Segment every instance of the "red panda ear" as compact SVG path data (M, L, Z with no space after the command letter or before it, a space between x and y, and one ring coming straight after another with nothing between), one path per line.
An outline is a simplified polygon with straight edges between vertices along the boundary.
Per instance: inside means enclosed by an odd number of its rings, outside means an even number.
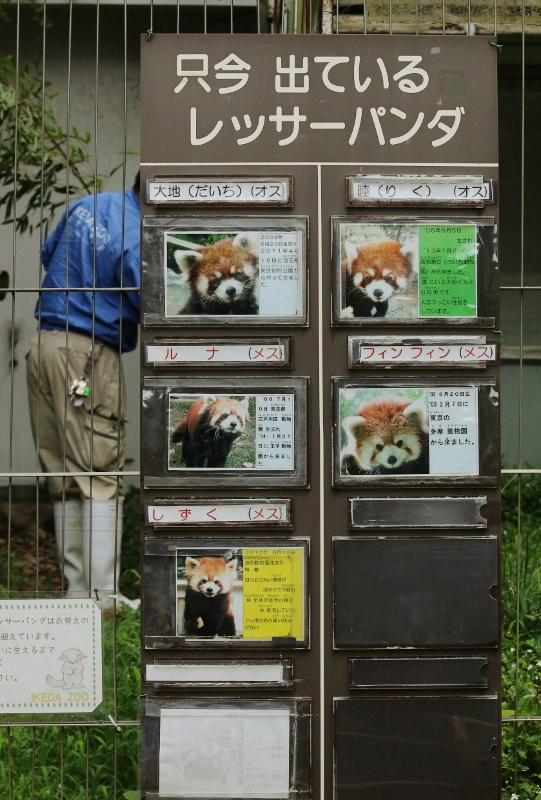
M348 437L356 438L356 436L362 432L362 430L366 423L366 421L364 417L357 415L347 417L342 420L342 425Z
M421 398L408 405L404 410L404 416L413 424L420 428L424 433L428 433L429 429L428 418L428 414L425 401Z
M236 572L237 568L237 559L233 559L227 563L226 569L232 572Z
M419 271L418 262L418 253L417 242L409 240L402 245L400 249L400 253L407 259L413 271L417 272Z
M185 563L186 570L193 570L197 569L200 565L200 561L190 556L186 556Z
M194 266L203 259L203 255L199 252L188 250L183 250L177 249L173 255L174 259L182 273L189 273Z
M203 402L200 409L199 414L203 414L210 406L216 402L217 398L215 395L203 395Z
M233 245L245 250L253 255L258 256L259 252L259 238L256 232L245 232L243 233L238 233L233 240Z

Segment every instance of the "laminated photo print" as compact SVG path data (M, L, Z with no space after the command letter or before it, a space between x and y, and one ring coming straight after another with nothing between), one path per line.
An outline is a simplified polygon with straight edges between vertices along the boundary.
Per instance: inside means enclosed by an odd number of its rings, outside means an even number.
M207 231L168 231L165 235L165 316L283 317L300 318L304 315L301 279L303 254L303 232L299 230L255 230Z
M411 223L360 222L335 220L335 233L340 265L340 320L370 319L405 319L471 317L477 316L477 226L473 224Z
M265 469L292 470L294 466L294 394L284 395L219 395L169 394L169 469L233 470Z
M305 589L304 583L305 547L237 547L226 549L216 546L177 550L177 635L197 639L228 639L266 641L284 637L301 642L305 639L304 625Z
M420 475L479 475L477 387L400 388L384 388L339 388L340 452L340 476L360 475L387 476Z

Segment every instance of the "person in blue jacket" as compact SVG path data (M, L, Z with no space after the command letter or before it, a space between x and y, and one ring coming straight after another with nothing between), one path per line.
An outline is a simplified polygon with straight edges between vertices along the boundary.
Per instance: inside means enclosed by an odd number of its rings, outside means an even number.
M133 188L123 193L103 193L85 196L72 204L42 247L44 278L35 313L39 327L31 342L27 358L27 380L32 428L42 471L48 473L47 484L53 499L57 546L60 565L68 584L67 596L88 597L97 588L101 608L112 609L115 599L126 601L117 591L122 523L121 473L125 456L126 395L120 353L133 351L137 343L139 316L140 252L140 178L138 173Z

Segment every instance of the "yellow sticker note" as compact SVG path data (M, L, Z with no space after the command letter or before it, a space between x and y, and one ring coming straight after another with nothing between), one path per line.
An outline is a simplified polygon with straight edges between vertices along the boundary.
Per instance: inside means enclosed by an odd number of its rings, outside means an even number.
M243 598L244 624L243 639L248 640L270 640L276 637L292 637L298 640L304 640L304 549L299 547L289 548L248 548L243 550Z

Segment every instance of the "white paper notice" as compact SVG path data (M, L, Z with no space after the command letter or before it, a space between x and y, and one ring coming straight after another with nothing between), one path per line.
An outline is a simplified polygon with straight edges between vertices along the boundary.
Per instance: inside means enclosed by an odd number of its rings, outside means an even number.
M301 234L297 232L275 232L259 233L259 275L260 283L259 314L265 316L289 316L298 314L300 306L300 293L299 266L301 262L300 254Z
M75 713L92 711L102 702L101 612L92 600L4 600L0 601L0 713Z
M477 389L473 387L449 387L451 388L428 389L430 437L429 442L430 464L430 475L479 475L479 459L478 414Z
M284 667L281 663L264 664L229 663L225 664L202 663L198 661L188 663L180 664L161 664L147 665L146 672L147 681L179 682L208 684L215 683L282 683L284 679Z
M213 709L209 708L173 709L161 709L159 763L159 793L161 797L234 798L289 798L290 789L290 711L286 709Z
M256 468L290 470L294 469L294 394L286 395L256 395L257 411L256 456Z

